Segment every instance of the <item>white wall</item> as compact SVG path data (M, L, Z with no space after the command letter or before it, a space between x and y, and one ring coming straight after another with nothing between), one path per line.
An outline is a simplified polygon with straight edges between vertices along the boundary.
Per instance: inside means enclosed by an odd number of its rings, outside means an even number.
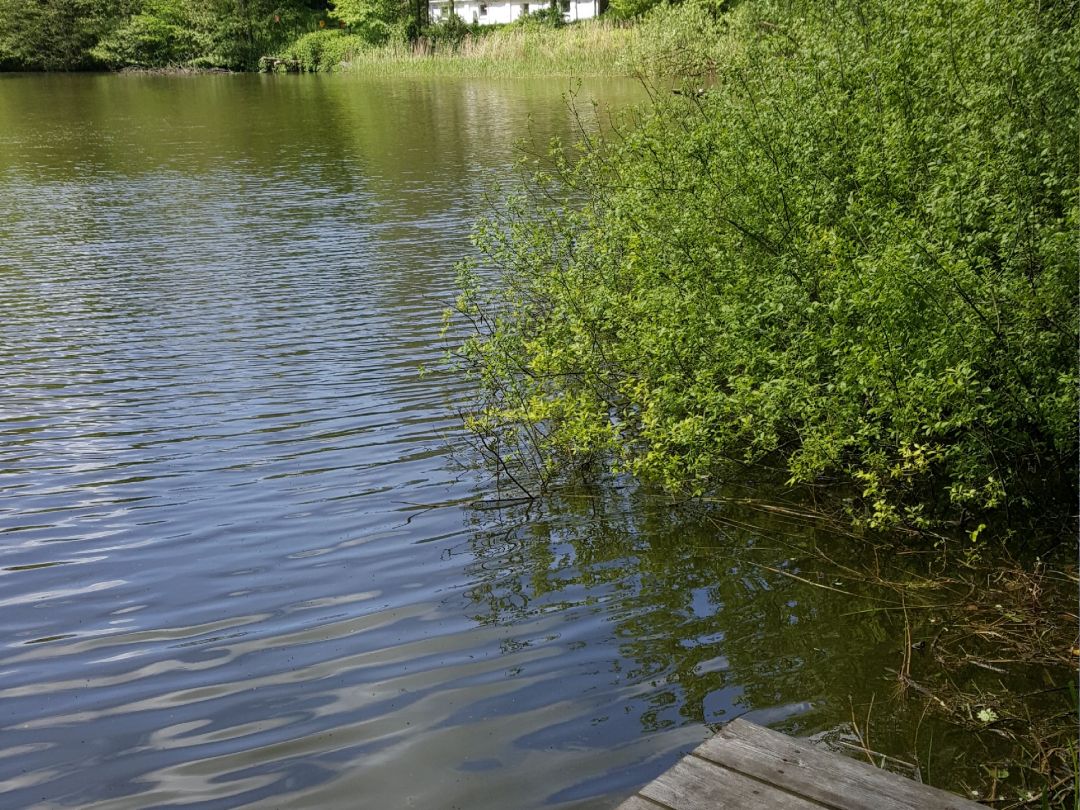
M477 0L456 0L454 7L454 12L467 23L478 22L482 24L504 24L512 22L522 15L523 2L494 2L482 3ZM444 0L430 3L430 16L433 21L445 18L449 13L449 4ZM543 6L534 3L529 3L530 12Z
M570 21L576 20L589 19L598 16L599 0L571 0L569 12L564 15Z
M456 0L454 7L455 13L467 23L478 22L482 24L507 24L521 17L527 4L530 13L547 7L547 0L525 4L519 0L512 2L492 2L482 3L477 0ZM597 16L599 0L570 0L568 11L564 12L564 17L569 21L588 19ZM447 0L438 0L430 3L430 14L432 21L445 18L449 12L449 6Z

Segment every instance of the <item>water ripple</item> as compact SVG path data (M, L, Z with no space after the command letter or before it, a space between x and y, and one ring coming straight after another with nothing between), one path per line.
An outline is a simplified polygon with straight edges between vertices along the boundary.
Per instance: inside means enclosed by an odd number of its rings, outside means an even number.
M441 312L454 298L456 261L469 251L468 225L483 209L485 187L518 157L511 144L531 131L538 142L575 131L558 83L352 82L342 77L51 77L0 78L0 363L0 806L173 807L610 807L707 732L705 724L752 706L774 706L780 718L811 712L822 695L859 693L859 683L838 680L790 620L814 599L814 617L851 609L793 589L797 581L738 569L714 527L671 526L669 518L584 496L549 512L472 511L477 481L445 454L456 433L452 406L468 393L469 380L416 372L442 359ZM888 633L848 634L874 658ZM767 627L782 655L759 643ZM851 663L852 681L868 682L864 670Z
M471 536L461 508L473 484L444 457L453 403L466 392L466 381L418 376L418 366L437 364L445 347L437 336L442 310L454 297L454 262L467 251L468 222L478 213L490 170L514 160L509 145L535 113L552 134L571 125L556 91L538 103L523 89L348 84L45 77L0 83L0 356L6 372L0 403L0 734L0 804L102 807L227 806L295 793L295 805L355 805L352 781L358 761L377 782L382 764L423 754L426 732L447 741L445 726L469 727L470 711L556 677L557 646L520 647L514 667L534 672L507 680L505 627L477 625L467 614L471 582L452 552ZM397 806L408 791L386 785L366 791L372 806ZM472 762L496 762L486 744L462 755ZM458 765L453 744L439 755ZM454 145L431 152L432 137Z

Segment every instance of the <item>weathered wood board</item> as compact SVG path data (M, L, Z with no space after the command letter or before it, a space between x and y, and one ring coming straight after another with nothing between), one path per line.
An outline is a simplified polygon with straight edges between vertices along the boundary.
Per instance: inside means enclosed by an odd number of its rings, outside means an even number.
M622 810L750 810L772 808L779 810L819 810L823 807L838 810L977 810L982 805L844 756L814 748L806 742L761 727L740 719L732 722L618 808Z

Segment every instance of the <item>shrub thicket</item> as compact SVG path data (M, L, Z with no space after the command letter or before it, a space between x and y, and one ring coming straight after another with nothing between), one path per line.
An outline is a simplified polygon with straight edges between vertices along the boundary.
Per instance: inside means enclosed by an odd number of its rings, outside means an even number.
M294 65L302 72L332 72L372 44L364 37L338 29L313 31L300 37L286 47L280 58Z
M465 272L459 309L477 328L460 354L482 382L483 398L467 421L504 472L542 484L570 469L599 461L681 492L704 494L733 468L772 463L795 482L855 481L863 497L855 519L878 527L902 521L923 526L944 508L955 516L1039 498L1060 481L1074 486L1077 455L1077 94L1080 72L1075 1L940 0L745 3L720 22L715 38L686 53L672 33L671 59L686 58L703 79L672 92L662 76L651 76L654 104L638 123L580 144L580 160L564 161L561 149L499 216L478 227L477 244L503 275L493 290L482 273ZM696 26L690 9L663 11L660 29Z
M123 0L0 0L0 69L67 70L93 66L95 61L89 52L101 36L108 31L129 12L132 4Z
M558 3L553 3L519 17L513 24L526 27L534 26L554 28L561 28L568 24Z
M92 0L0 0L0 69L67 70L101 67L208 67L238 69L253 69L262 55L273 52L302 32L314 28L325 16L325 0Z
M482 37L492 32L491 28L487 26L482 26L477 23L467 23L457 13L446 16L423 28L421 34L421 41L425 43L428 52L455 51L467 40Z

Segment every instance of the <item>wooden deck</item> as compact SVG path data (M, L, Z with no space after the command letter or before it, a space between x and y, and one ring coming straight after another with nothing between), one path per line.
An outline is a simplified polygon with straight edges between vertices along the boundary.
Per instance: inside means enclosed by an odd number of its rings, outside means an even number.
M848 810L986 810L982 805L844 756L817 749L807 743L741 720L734 721L620 806L617 810L751 810L769 808L780 810L819 810L823 807Z

